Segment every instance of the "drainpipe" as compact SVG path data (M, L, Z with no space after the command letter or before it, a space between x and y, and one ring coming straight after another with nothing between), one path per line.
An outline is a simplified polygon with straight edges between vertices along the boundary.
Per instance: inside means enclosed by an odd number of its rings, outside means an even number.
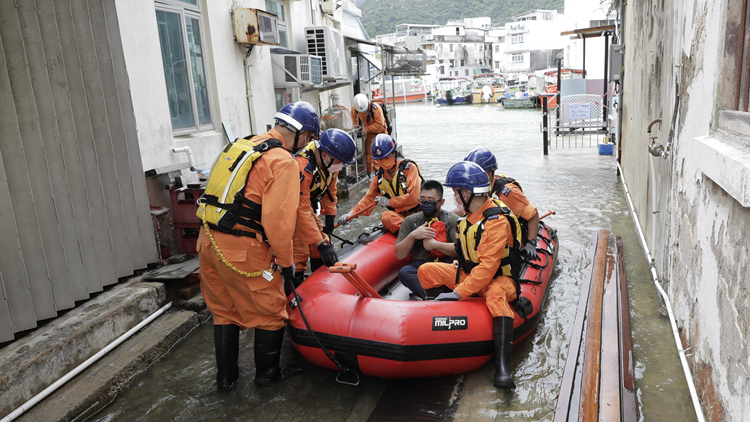
M190 166L190 170L193 171L197 171L195 170L195 166L194 159L192 153L191 148L186 146L187 147L180 147L172 148L172 152L175 153L179 153L183 152L187 155Z
M86 369L116 347L125 341L142 328L147 325L171 307L172 301L152 314L147 318L111 343L71 371L18 408L3 418L0 422L9 422L16 419L55 391L71 379Z
M249 58L254 46L255 45L250 45L245 56L244 61L244 66L246 89L246 95L248 106L248 116L250 124L250 133L255 133L253 128L252 105L252 100L253 96L251 86L248 69L250 65L249 64Z
M646 256L654 283L658 291L662 297L668 314L675 342L677 347L680 360L688 386L696 415L699 422L705 422L705 420L696 390L691 372L686 359L685 351L678 333L678 329L669 298L659 282L655 267L653 258L648 247L635 210L619 163L617 163L618 170L632 217L634 221L638 235Z

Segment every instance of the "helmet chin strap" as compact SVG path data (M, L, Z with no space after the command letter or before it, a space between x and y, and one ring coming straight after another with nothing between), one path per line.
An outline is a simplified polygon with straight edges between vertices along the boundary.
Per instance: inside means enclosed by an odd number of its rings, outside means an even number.
M470 196L468 201L465 201L459 190L459 197L462 203L464 209L466 213L470 213L470 205L472 202L475 196L476 195L472 192Z
M293 153L297 153L300 149L298 146L299 138L300 138L301 130L295 132L295 137L294 144L292 150Z

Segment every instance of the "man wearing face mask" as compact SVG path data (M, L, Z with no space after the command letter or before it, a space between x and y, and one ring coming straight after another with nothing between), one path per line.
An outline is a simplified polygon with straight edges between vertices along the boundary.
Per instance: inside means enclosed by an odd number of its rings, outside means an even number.
M490 197L490 182L486 172L476 163L465 161L453 165L447 174L445 186L453 188L456 203L462 206L467 216L458 223L456 245L457 265L438 263L426 263L417 270L422 288L432 288L444 285L453 288L453 292L440 294L435 300L458 300L478 293L484 297L493 322L496 373L494 383L496 388L515 388L510 365L514 323L514 311L511 304L519 295L518 275L520 263L521 230L517 217L500 201Z
M397 259L403 259L411 253L412 257L412 263L401 268L399 272L399 279L404 286L408 288L418 297L424 300L426 296L417 276L417 269L426 262L448 262L457 255L454 246L458 216L441 208L445 201L443 197L443 187L440 182L433 180L427 180L422 184L419 202L420 212L407 216L400 228L394 251ZM438 235L443 233L445 237Z
M372 206L376 203L380 206L388 209L383 214L381 220L385 229L393 233L398 233L404 218L419 211L420 184L424 181L419 168L414 161L407 159L397 160L396 142L392 137L386 134L380 134L375 137L371 149L372 158L376 161L379 167L375 177L371 181L368 192L351 211L338 218L338 225L344 225L351 219L364 215L369 216L373 210Z
M338 129L329 129L322 133L319 140L311 142L295 155L300 173L300 197L294 239L294 259L296 271L294 283L296 288L302 282L309 257L313 272L323 265L332 266L337 262L338 258L328 237L333 231L337 206L337 175L344 165L353 163L357 145L347 133ZM325 216L325 228L316 214L319 203L321 207L321 214ZM287 285L287 294L292 293Z

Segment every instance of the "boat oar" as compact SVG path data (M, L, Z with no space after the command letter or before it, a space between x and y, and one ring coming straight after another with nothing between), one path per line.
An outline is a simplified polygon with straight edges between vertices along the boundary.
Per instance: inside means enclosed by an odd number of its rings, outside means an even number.
M377 202L373 202L373 203L360 211L351 215L351 216L347 218L347 222L354 218L356 218L361 215L365 213L369 212L374 209L377 204ZM334 225L334 229L339 227L341 225L339 224L338 223Z
M540 221L545 218L549 216L550 215L556 215L556 212L550 209L548 212L539 218Z
M381 299L382 297L364 280L354 271L358 265L354 264L344 263L338 262L333 267L329 267L329 272L342 274L360 293L364 297L376 298Z

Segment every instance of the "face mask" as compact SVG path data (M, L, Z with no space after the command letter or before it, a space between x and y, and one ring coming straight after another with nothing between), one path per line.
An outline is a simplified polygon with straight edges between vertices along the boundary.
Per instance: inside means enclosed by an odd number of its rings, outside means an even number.
M343 169L343 163L339 163L335 164L332 164L328 169L329 173L334 173L338 172Z
M432 216L437 212L438 206L436 202L423 202L425 203L420 202L419 207L426 217L430 217Z
M379 160L379 166L385 170L391 170L395 165L396 164L394 159L382 159L384 160Z

